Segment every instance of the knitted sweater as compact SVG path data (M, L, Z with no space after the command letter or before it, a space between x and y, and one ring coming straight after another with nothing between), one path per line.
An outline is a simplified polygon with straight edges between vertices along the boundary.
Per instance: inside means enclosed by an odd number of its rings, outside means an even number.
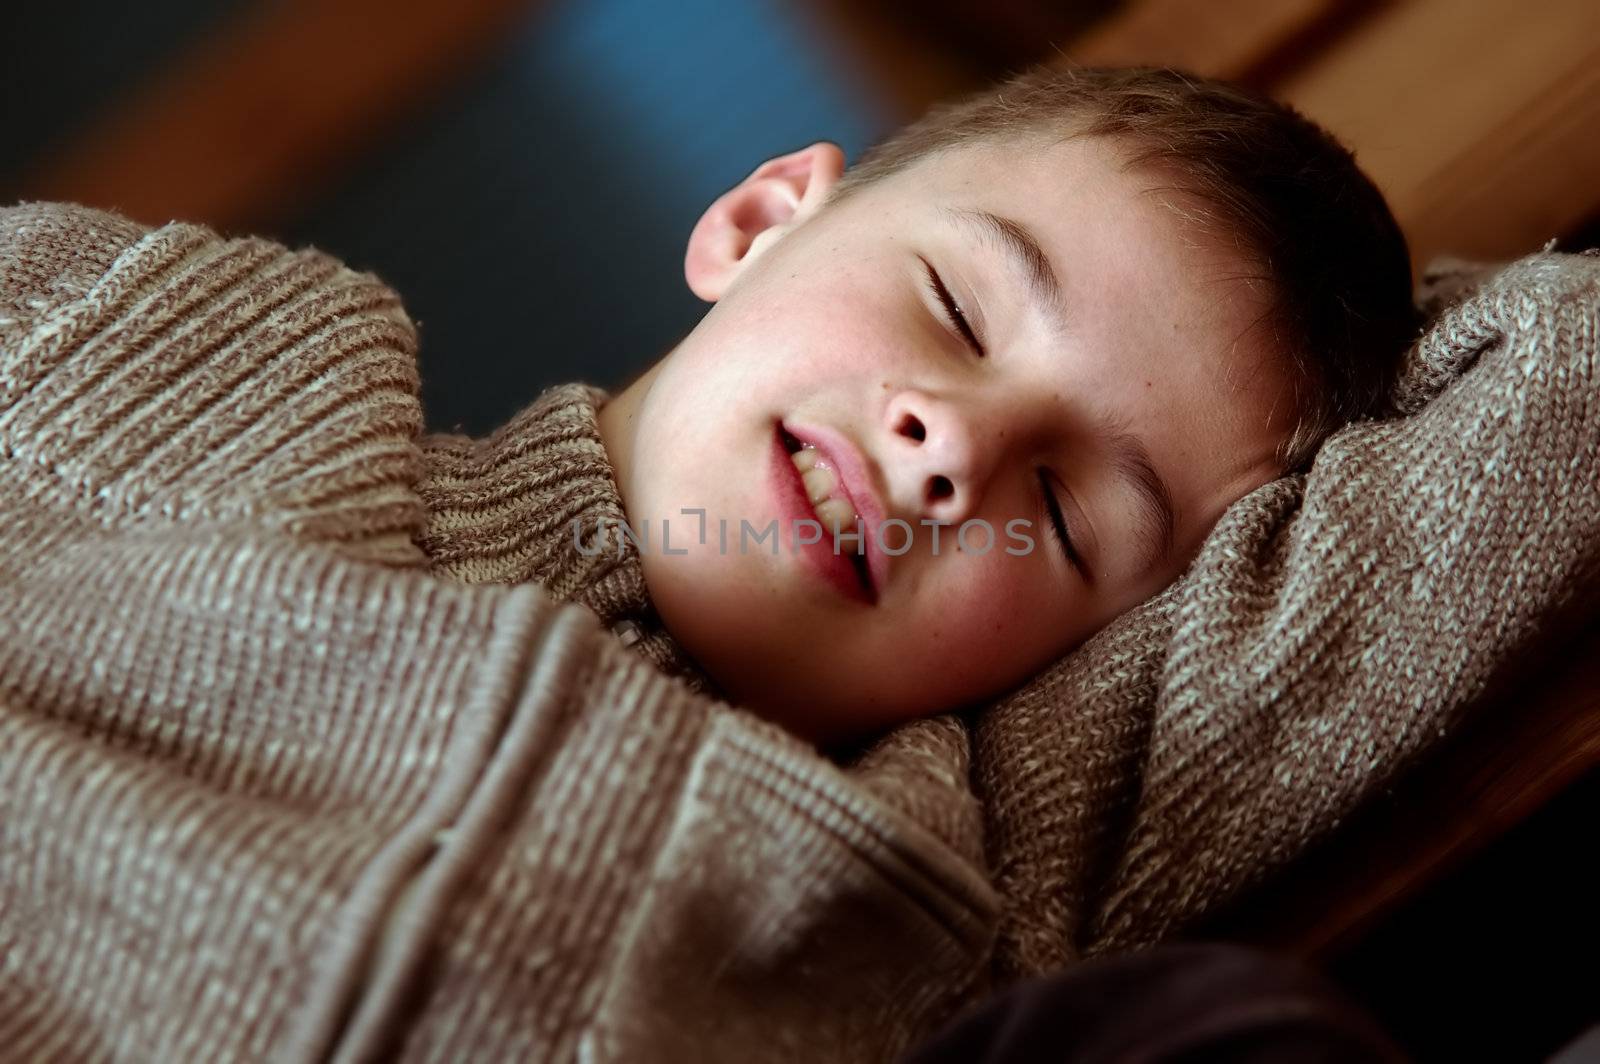
M550 388L497 432L481 442L453 434L434 434L419 440L425 472L415 487L426 508L425 523L418 537L434 572L469 584L538 584L555 600L579 602L662 671L678 677L696 691L716 693L714 685L667 633L650 602L636 545L624 536L620 548L580 551L573 529L617 528L626 520L623 504L598 428L598 409L609 398L602 389L580 382Z
M0 1059L288 1057L654 1060L890 1060L988 983L1162 937L1295 856L1444 736L1493 677L1592 584L1600 533L1595 352L1600 260L1545 253L1500 269L1463 263L1429 276L1421 298L1435 318L1412 354L1390 417L1349 427L1327 443L1309 472L1270 483L1233 506L1182 579L970 723L948 715L904 726L837 765L779 729L718 701L651 616L636 561L570 551L570 516L621 511L592 419L603 393L578 385L552 390L489 441L420 436L412 330L392 292L324 257L174 224L152 232L95 211L32 205L0 213L0 515L9 534L0 576Z
M982 873L977 809L965 784L965 734L949 719L917 726L848 776L790 734L659 671L676 656L658 631L626 646L596 620L648 622L637 562L567 556L567 517L618 505L582 388L557 389L483 446L420 433L413 331L392 291L324 256L174 224L152 231L85 209L32 205L0 211L0 738L0 1060L889 1060L982 988L998 905Z

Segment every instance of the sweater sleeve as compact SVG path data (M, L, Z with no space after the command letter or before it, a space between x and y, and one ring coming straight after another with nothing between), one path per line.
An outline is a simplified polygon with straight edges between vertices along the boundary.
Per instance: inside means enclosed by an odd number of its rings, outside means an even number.
M309 1059L338 1046L337 1059L569 1059L585 1043L595 1059L889 1060L963 1002L988 947L994 903L979 872L777 727L694 695L606 637L591 613L524 588L458 586L234 526L83 536L35 565L6 554L0 633L0 929L6 964L0 1007L1 1059Z
M178 226L95 237L113 224L81 216L68 239L15 212L0 218L10 248L82 239L84 246L6 273L28 278L0 335L0 519L8 531L0 584L0 1059L304 1059L887 1060L927 1034L977 990L998 907L982 873L915 817L874 795L784 730L683 687L620 646L582 606L557 604L538 587L449 584L409 564L415 424L408 328L390 296L325 261Z
M0 341L0 452L49 479L69 499L94 498L101 520L246 520L338 546L349 554L397 564L422 563L413 540L424 513L413 488L421 467L414 440L421 428L414 329L394 293L373 276L355 273L315 250L293 252L261 239L224 240L204 227L174 223L152 231L115 215L71 205L29 204L0 212Z

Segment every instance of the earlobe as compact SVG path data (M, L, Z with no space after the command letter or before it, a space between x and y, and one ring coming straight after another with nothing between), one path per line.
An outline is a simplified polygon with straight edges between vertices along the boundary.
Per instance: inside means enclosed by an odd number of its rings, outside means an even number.
M798 151L769 160L718 199L705 212L690 235L685 261L685 275L692 292L711 303L721 298L741 272L779 238L812 215L820 207L844 170L844 153L833 143L818 142Z

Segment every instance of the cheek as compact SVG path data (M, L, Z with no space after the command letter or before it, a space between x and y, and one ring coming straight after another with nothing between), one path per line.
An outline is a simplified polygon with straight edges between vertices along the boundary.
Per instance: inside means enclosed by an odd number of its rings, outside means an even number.
M1007 544L1023 550L1023 545L1002 537L986 555L966 554L950 567L949 579L939 594L922 604L920 667L936 671L947 683L957 684L970 696L981 696L1016 683L1058 655L1073 637L1070 589L1036 557L1005 554ZM1033 550L1044 549L1037 541Z
M890 264L863 260L817 267L815 277L769 288L764 298L751 300L748 312L742 312L722 338L727 347L759 356L751 372L756 381L778 376L793 384L816 384L856 376L875 367L881 369L907 353L908 308Z
M1030 653L1041 643L1053 643L1059 636L1062 598L1066 591L1035 557L1009 555L998 545L989 554L973 560L966 597L972 603L967 618L975 640L980 640L997 657L1022 650ZM1036 542L1034 550L1044 549Z

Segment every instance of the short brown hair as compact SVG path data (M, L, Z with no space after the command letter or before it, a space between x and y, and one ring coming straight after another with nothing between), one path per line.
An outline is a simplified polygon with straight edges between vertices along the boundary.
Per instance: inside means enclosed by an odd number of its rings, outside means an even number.
M1291 362L1298 418L1276 455L1286 471L1305 468L1326 436L1353 419L1383 415L1395 376L1421 325L1414 303L1408 244L1383 197L1340 141L1289 106L1242 86L1169 68L1068 66L1037 67L990 89L939 106L867 152L837 183L830 198L834 202L933 153L995 139L1106 137L1116 141L1126 157L1124 170L1141 169L1170 178L1186 207L1164 200L1204 237L1229 242L1264 274L1270 308L1257 325L1270 328Z

